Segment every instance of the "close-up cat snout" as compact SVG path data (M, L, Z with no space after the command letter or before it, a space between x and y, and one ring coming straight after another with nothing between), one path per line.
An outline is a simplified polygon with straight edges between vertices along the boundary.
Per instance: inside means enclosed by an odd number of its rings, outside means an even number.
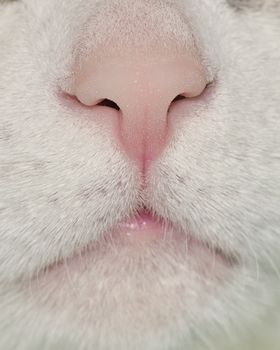
M280 137L280 0L0 0L0 350L279 350L280 304Z

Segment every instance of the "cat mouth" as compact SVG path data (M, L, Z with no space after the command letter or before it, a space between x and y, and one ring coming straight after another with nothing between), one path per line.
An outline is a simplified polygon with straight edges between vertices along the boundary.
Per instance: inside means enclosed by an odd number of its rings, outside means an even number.
M155 314L160 314L165 311L165 299L168 306L171 302L176 303L183 299L188 300L190 309L197 302L197 298L201 298L203 304L208 295L219 286L225 286L235 275L239 264L234 255L228 254L217 247L198 239L190 232L186 232L167 220L145 210L141 210L127 219L122 220L98 239L79 248L67 257L60 259L40 270L32 282L28 281L28 288L32 287L32 296L40 305L50 301L54 304L56 309L74 308L74 311L86 308L95 315L96 310L107 304L115 308L117 302L126 313L130 306L139 307L139 300L145 301L146 306L153 299L158 304Z
M105 236L105 240L118 240L122 243L134 245L156 244L160 242L172 242L176 244L186 244L189 250L195 246L195 247L208 252L213 257L217 257L228 266L232 266L238 264L238 259L235 255L228 252L224 252L220 247L215 246L209 242L203 241L195 237L195 235L190 232L186 232L179 228L171 222L152 214L145 206L143 209L127 220L122 221L112 230Z
M220 247L216 246L209 242L198 239L195 235L190 232L186 232L167 220L153 214L145 208L143 208L135 214L117 224L98 239L76 250L67 257L57 261L49 265L41 271L43 275L59 270L60 266L66 265L76 270L79 265L78 270L85 264L102 256L102 260L105 255L111 255L108 251L114 252L118 251L123 252L126 248L131 257L137 261L142 253L149 250L157 254L167 251L182 255L205 276L211 274L215 271L228 270L238 265L239 261L235 254L223 251ZM213 269L213 261L215 266Z

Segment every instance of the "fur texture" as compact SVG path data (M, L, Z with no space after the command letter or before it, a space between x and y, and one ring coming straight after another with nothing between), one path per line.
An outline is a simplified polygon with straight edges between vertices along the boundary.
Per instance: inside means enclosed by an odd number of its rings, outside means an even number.
M95 350L248 349L279 349L280 273L280 97L280 2L276 0L244 1L234 0L87 0L24 0L0 3L0 223L0 350L60 349ZM69 89L77 66L90 53L96 53L101 45L108 45L116 52L135 41L149 44L149 40L183 42L185 46L195 43L212 81L207 97L189 101L190 116L178 117L174 138L162 156L148 171L144 192L141 186L141 175L116 146L105 127L91 118L90 111L82 106L70 106L60 91ZM138 248L102 242L103 234L117 222L129 216L143 204L152 212L174 223L215 249L231 256L235 262L222 276L205 273L186 256L182 247L173 241ZM93 245L92 252L81 259L77 256L69 262L68 257L89 244Z

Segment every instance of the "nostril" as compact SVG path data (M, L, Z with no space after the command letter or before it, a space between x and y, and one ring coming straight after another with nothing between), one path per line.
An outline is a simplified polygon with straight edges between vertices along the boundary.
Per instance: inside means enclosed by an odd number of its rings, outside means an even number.
M104 106L115 110L120 111L120 108L117 103L109 99L100 99L91 105L87 105L82 102L75 94L71 94L67 92L63 92L63 91L58 94L62 97L64 101L72 102L72 103L81 105L85 107L86 108L91 108L95 106Z
M102 101L98 103L98 106L103 106L108 107L114 109L118 111L120 111L120 107L113 101L108 99L103 99Z
M178 95L174 98L170 104L168 110L168 114L171 108L176 102L186 99L186 97L180 94L181 95Z
M179 101L183 99L186 99L186 97L182 95L178 95L178 97L177 95L175 99L174 97L174 99L171 103L171 104L175 102Z

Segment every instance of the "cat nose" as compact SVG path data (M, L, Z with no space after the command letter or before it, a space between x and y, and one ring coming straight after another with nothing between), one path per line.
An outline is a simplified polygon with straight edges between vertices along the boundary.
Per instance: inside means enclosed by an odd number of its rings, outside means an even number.
M108 107L108 119L113 115L109 110L113 108L118 113L117 122L113 136L121 146L122 150L133 160L142 166L158 158L167 145L170 139L170 133L169 110L173 102L184 97L189 98L199 96L205 89L207 82L207 77L197 54L189 53L177 55L153 55L152 49L147 55L133 55L114 57L103 57L88 59L82 64L75 83L75 95L82 104L93 107L100 105Z

